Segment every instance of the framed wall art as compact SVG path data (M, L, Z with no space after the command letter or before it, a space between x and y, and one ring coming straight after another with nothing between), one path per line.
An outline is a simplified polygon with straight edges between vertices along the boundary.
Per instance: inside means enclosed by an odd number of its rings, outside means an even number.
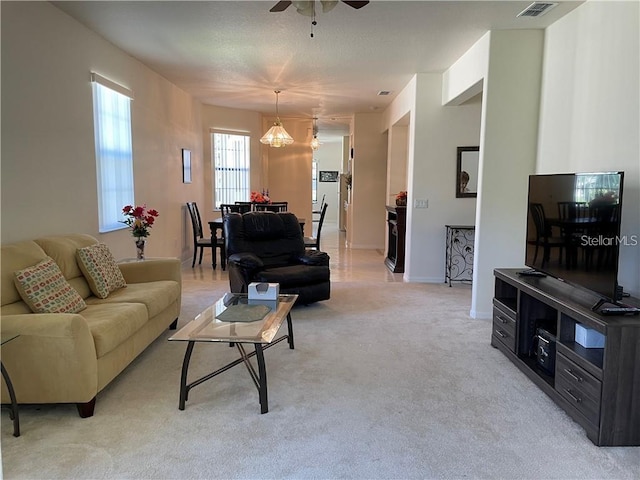
M183 178L183 183L187 184L192 182L191 165L191 151L187 149L182 149L182 156Z
M339 177L339 172L337 171L320 171L319 177L319 181L322 182L337 182Z
M479 146L468 146L466 147L457 147L456 191L456 198L477 197L477 191L479 167Z

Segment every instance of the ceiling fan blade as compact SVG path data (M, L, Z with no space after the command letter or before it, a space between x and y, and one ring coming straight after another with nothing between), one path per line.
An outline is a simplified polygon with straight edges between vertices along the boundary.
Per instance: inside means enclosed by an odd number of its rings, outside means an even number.
M292 0L281 0L272 7L269 11L272 12L282 12L292 4Z
M306 16L312 17L315 12L314 8L315 6L313 0L302 0L298 1L293 1L293 4L299 14Z
M338 0L321 0L322 8L323 13L326 13L330 11L338 4Z
M342 0L343 2L344 3L355 9L359 9L365 6L369 3L371 2L367 1L358 1Z

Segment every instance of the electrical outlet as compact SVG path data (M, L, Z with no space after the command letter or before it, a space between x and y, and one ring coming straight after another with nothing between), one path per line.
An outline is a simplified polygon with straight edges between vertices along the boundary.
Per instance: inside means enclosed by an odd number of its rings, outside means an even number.
M428 199L414 199L414 208L428 208Z

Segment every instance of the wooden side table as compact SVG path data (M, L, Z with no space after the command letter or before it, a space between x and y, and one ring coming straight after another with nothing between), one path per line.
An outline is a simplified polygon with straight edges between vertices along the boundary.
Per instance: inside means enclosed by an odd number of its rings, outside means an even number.
M14 431L13 435L16 437L20 437L19 415L17 402L14 389L10 378L3 364L0 359L0 367L2 376L5 381L9 394L11 402L10 409L10 417L13 422ZM4 345L18 337L20 335L14 334L12 335L2 335L1 340L1 345Z

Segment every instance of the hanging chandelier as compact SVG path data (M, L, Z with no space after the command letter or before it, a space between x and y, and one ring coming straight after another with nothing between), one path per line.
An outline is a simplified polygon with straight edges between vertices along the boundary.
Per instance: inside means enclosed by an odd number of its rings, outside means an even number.
M315 116L313 119L313 137L310 143L310 148L314 151L318 150L320 143L317 137L318 132L317 125L317 119Z
M275 89L276 99L276 120L273 125L263 136L260 140L261 143L270 145L272 147L279 148L294 143L293 139L287 132L282 125L282 123L279 118L278 107L278 96L281 91Z

